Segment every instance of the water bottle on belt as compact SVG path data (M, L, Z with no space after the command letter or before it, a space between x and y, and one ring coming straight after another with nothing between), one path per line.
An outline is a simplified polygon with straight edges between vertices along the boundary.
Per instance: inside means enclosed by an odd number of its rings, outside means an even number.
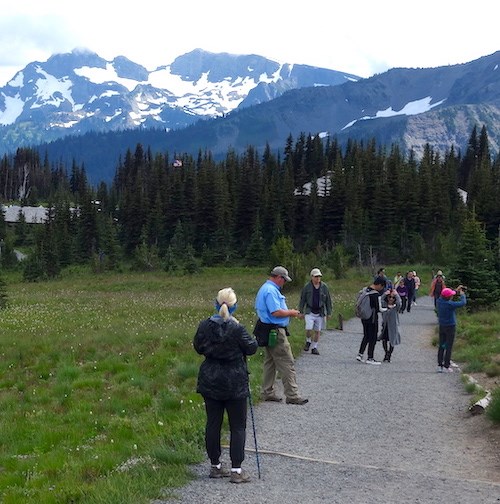
M278 330L276 329L271 329L269 332L269 336L268 345L269 347L273 347L276 345L278 336Z

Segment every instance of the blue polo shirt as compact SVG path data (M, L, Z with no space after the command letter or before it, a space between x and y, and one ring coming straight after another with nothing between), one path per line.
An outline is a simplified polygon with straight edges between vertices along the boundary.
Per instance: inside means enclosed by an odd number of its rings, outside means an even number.
M286 303L286 297L281 292L280 288L275 283L268 279L261 287L256 295L255 304L255 309L260 320L265 323L270 323L285 327L289 325L289 317L274 317L270 314L280 309L288 310Z

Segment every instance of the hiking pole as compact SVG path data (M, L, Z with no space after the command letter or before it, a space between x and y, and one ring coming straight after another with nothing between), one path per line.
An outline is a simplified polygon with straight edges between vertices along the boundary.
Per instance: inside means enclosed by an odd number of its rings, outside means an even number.
M258 475L258 479L261 479L259 456L257 443L256 432L255 422L253 408L251 393L250 388L250 384L248 387L248 392L249 404L252 422L254 441L257 469Z

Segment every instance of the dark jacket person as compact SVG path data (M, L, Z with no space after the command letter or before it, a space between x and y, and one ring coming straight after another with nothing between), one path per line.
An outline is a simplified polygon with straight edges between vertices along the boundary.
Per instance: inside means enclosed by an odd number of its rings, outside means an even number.
M205 404L207 418L205 434L206 450L211 462L210 478L230 477L232 483L248 482L250 478L241 468L244 457L246 434L247 402L249 391L247 366L245 356L254 354L258 348L257 341L232 315L236 308L237 298L232 288L219 290L216 303L217 314L210 317L199 324L193 343L195 350L205 357L198 374L197 392L203 396ZM221 429L225 410L227 412L231 433L230 444L231 472L221 465Z

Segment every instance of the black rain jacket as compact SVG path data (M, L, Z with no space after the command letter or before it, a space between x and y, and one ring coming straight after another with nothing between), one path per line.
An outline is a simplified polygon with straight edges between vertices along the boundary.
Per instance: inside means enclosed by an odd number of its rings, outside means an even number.
M205 357L198 374L197 390L202 396L217 400L242 399L248 397L248 374L245 356L254 354L258 347L256 339L248 333L244 326L232 319L226 320L217 316L213 316L200 323L194 338L193 345L196 351Z

